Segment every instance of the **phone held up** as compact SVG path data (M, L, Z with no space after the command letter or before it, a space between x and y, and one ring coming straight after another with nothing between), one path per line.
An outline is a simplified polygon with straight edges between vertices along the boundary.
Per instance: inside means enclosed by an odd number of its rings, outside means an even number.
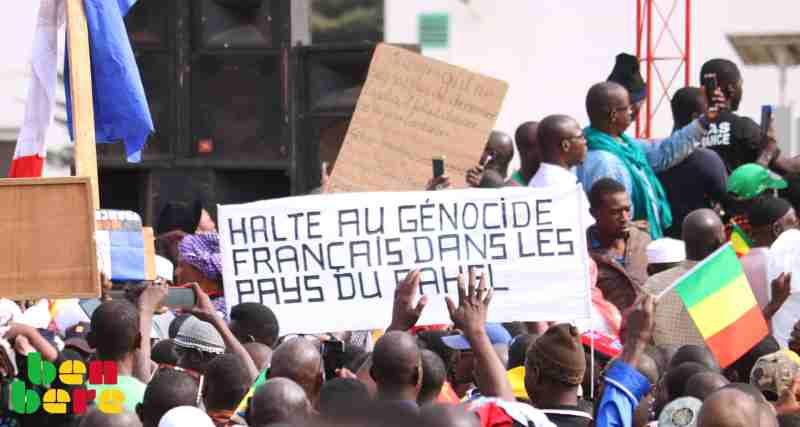
M717 75L714 73L708 73L703 75L703 85L705 92L709 108L709 110L717 108L714 104L714 98L716 91L718 87Z
M437 156L432 158L433 177L438 178L444 175L445 171L444 160L445 162L445 156Z
M763 105L761 112L761 131L762 137L767 135L769 131L771 124L773 116L773 109L772 105Z

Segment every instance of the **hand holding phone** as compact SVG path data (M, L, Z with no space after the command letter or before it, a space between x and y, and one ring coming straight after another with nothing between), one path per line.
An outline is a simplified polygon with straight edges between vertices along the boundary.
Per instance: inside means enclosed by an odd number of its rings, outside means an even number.
M705 92L707 100L709 110L716 111L716 105L714 102L716 91L718 87L717 77L716 73L708 73L703 75L703 85Z
M189 284L184 286L173 286L168 289L166 298L164 301L164 305L170 308L188 310L195 306L197 302L197 296L193 284Z
M437 156L432 158L432 162L433 174L433 178L438 178L445 174L445 168L444 164L445 158L444 156Z
M762 137L766 137L769 133L772 125L773 117L773 107L770 105L763 105L761 112L761 131Z

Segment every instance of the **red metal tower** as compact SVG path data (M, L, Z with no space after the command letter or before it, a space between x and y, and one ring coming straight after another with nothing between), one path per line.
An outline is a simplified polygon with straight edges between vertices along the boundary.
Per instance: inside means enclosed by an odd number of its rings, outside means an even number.
M653 119L662 108L669 111L670 91L683 68L684 74L684 86L688 86L690 82L691 20L691 0L635 0L637 8L636 35L637 55L645 71L645 77L647 84L647 96L643 119L637 118L636 125L636 137L650 138ZM677 37L681 32L679 6L684 2L683 43ZM664 78L671 69L670 64L675 67L668 81ZM659 82L658 89L654 84L655 76ZM654 24L654 13L660 22ZM666 42L665 35L669 39L671 43Z

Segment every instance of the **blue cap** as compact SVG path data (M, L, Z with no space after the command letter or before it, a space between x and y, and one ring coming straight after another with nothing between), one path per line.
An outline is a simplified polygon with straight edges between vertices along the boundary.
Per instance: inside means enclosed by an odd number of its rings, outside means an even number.
M509 332L500 323L486 323L486 332L490 340L491 344L508 344L512 338ZM442 340L447 347L455 350L462 351L472 349L468 340L461 334L442 337Z

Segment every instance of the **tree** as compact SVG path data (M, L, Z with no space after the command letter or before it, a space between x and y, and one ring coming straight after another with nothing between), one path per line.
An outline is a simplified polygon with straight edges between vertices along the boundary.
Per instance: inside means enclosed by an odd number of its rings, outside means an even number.
M384 7L383 0L312 0L312 43L335 43L369 41L383 41L383 19Z

